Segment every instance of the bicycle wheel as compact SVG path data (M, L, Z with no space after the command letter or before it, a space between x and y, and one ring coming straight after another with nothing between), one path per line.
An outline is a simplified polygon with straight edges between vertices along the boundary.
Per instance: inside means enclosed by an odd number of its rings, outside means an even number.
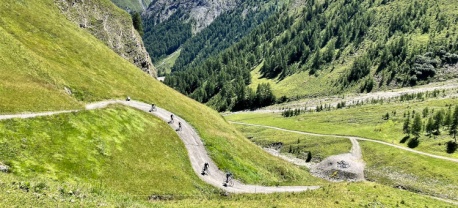
M229 180L227 185L231 187L235 186L234 185L234 183L233 179L231 179Z

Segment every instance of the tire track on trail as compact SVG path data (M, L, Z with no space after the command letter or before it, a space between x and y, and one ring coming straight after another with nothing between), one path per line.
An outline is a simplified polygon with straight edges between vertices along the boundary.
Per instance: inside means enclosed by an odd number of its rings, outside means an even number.
M354 141L365 141L377 143L393 147L407 151L415 153L434 158L439 159L445 160L458 163L458 159L427 153L405 147L400 146L386 142L366 138L351 136L347 136L327 134L320 134L300 131L294 130L285 129L277 127L264 125L252 124L245 123L241 122L228 121L229 123L241 125L250 126L260 127L278 130L283 131L300 134L307 135L322 137L327 136L341 138L345 138L350 139L351 142L352 140L352 148L351 153L355 156L359 156L362 159L361 150L358 143L358 148L353 148L353 147L357 147L354 145Z
M301 192L309 190L314 190L320 188L319 186L270 186L250 185L244 184L234 179L234 185L231 187L223 187L223 181L225 178L225 173L219 169L209 156L200 137L192 126L179 116L174 115L175 122L170 123L170 116L172 113L156 106L157 110L150 113L169 123L169 124L176 132L185 145L193 169L195 173L200 179L209 184L228 192L235 193L266 193L289 192ZM148 113L152 105L137 101L108 100L85 105L85 110L92 110L105 108L112 104L120 104L134 108ZM0 120L4 120L18 118L29 118L67 113L78 112L83 110L68 110L66 111L58 111L35 113L28 113L9 115L0 115ZM201 175L201 171L205 162L209 164L210 175ZM178 129L178 122L181 122L182 126L181 132Z

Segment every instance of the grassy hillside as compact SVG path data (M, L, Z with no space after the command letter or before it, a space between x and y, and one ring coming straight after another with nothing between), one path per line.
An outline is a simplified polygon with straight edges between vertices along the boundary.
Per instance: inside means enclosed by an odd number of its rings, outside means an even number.
M82 108L85 103L101 100L116 98L123 99L127 96L147 102L152 102L182 117L192 124L202 137L211 156L222 170L232 170L236 178L248 183L276 184L291 183L314 184L305 171L270 156L259 148L249 142L220 116L214 111L195 101L182 95L143 73L134 66L118 56L97 39L68 21L59 12L51 0L20 2L11 0L0 5L0 39L1 49L0 86L0 113L4 114L17 113L26 111L30 112ZM71 96L66 92L65 87L71 91Z
M359 141L360 145L362 149L363 159L365 163L365 176L366 180L393 187L404 189L412 192L419 193L456 200L458 199L458 177L455 173L458 171L458 167L455 162L447 161L416 154L395 148L371 142L363 141ZM315 137L260 127L237 125L237 128L247 136L260 145L265 146L274 142L282 142L285 146L280 150L285 153L290 152L297 157L303 157L303 152L312 151L312 161L322 161L326 156L344 153L350 151L349 139L337 138L331 136L321 137ZM443 142L443 139L439 139L433 142ZM248 122L253 122L253 120L244 120ZM355 117L356 121L361 117ZM420 145L423 145L423 138ZM267 120L264 115L263 120ZM280 126L279 124L270 124Z
M458 152L448 153L447 147L446 143L453 140L453 135L449 135L449 127L440 125L440 135L429 134L424 130L428 119L434 117L439 111L448 112L448 106L452 105L451 112L456 104L456 99L447 99L433 100L435 99L422 102L414 101L398 103L391 103L371 104L335 110L318 112L307 112L297 116L286 118L279 114L265 113L248 113L231 115L226 117L229 120L274 126L288 129L305 131L326 134L350 135L363 137L382 141L408 147L412 147L418 150L448 157L458 158ZM408 113L410 116L410 127L413 120L412 116L416 113L422 114L427 107L429 112L422 120L422 129L416 146L412 146L413 134L409 138L403 131L403 126ZM384 118L388 112L389 118L384 120Z
M106 109L28 119L19 119L7 120L0 122L0 138L0 158L5 163L11 165L13 174L26 177L35 177L39 175L59 181L79 183L86 183L116 191L136 195L147 196L153 194L163 194L194 195L213 188L201 181L193 172L183 144L174 131L166 123L155 117L129 108L116 106Z
M352 146L350 141L347 139L331 137L320 137L293 133L264 128L261 127L247 126L235 124L236 128L252 141L258 145L263 147L270 148L280 147L279 152L285 154L291 154L302 159L307 159L307 153L311 152L311 161L315 162L319 162L329 156L341 154L349 152ZM278 145L279 142L283 144Z
M22 120L16 119L0 122L0 162L11 166L12 173L0 173L0 206L43 206L102 206L125 207L162 206L162 202L145 202L148 195L155 194L161 195L170 194L175 198L190 196L187 200L194 201L193 195L204 202L234 204L261 203L271 195L237 196L219 202L219 194L196 178L191 169L182 144L167 125L150 115L121 106L115 106L107 109ZM0 114L71 109L82 109L86 103L105 99L130 97L147 102L153 102L189 121L202 137L211 156L222 170L231 170L236 178L248 183L317 185L327 183L311 176L304 170L272 157L250 142L216 112L169 88L147 75L113 52L101 42L76 25L67 21L54 5L54 0L20 1L6 0L0 6ZM314 192L304 193L310 198L302 199L301 194L295 202L314 201L316 194L331 205L336 200L326 201L329 193L337 193L344 205L352 202L343 193L353 190L356 202L369 203L375 198L364 198L360 191L381 194L387 192L387 187L374 187L370 184L352 185L348 189L344 183ZM445 206L442 202L409 193L395 191L379 200L386 204L409 203L413 206L426 204ZM180 203L185 201L174 201L170 203ZM279 198L289 196L279 194Z
M120 8L125 10L136 11L140 12L144 10L145 10L152 1L153 0L110 0ZM142 3L142 4L140 3L141 1Z
M237 195L226 198L219 197L204 199L188 199L173 201L167 201L157 202L157 204L169 207L264 207L283 207L287 208L292 207L451 207L456 206L453 204L397 189L374 183L368 182L366 183L336 183L330 184L317 191L311 192L284 194L254 195Z
M171 70L177 58L180 54L181 50L179 48L178 50L168 56L163 59L159 60L155 63L154 63L158 71L158 75L159 77L164 76L171 73Z

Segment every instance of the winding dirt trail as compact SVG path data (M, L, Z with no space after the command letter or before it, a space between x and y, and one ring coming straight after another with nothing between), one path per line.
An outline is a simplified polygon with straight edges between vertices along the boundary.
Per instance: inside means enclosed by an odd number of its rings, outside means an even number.
M437 99L454 98L458 97L458 79L453 79L442 82L437 82L414 87L410 87L367 93L350 93L343 95L338 95L309 98L305 98L300 100L279 104L269 106L251 111L252 112L258 112L262 113L271 112L277 113L282 112L286 109L303 109L305 106L307 110L316 110L316 106L321 105L328 104L332 107L336 108L339 103L345 102L348 107L360 102L367 102L373 99L380 99L384 100L398 98L402 95L407 94L433 92L435 89L440 91L445 90L447 95L444 97L437 98ZM238 111L222 114L225 115L241 113L245 111Z
M275 187L244 184L238 181L235 181L233 187L223 187L223 181L225 178L225 173L219 169L209 156L201 139L193 127L184 120L178 116L174 115L174 122L170 124L170 116L172 113L161 108L157 107L157 111L151 112L153 114L169 124L177 133L185 145L194 172L205 182L225 191L233 193L265 193L288 192L299 192L321 188L318 186L281 186ZM86 105L86 110L91 110L105 108L111 104L120 104L141 110L147 112L151 109L151 105L142 102L136 101L109 100ZM30 118L42 116L46 116L65 113L77 112L81 110L71 110L69 111L60 111L36 113L30 113L11 115L0 115L0 120L3 120L17 118ZM205 162L209 163L209 170L210 174L203 176L200 174ZM178 122L181 122L182 126L181 131L178 131Z
M386 142L366 138L351 136L346 136L327 134L321 134L305 132L302 131L290 130L277 127L269 126L265 125L251 124L240 122L228 121L231 123L241 125L249 126L253 126L272 129L289 132L306 135L317 136L321 137L324 136L330 136L340 138L345 138L350 139L353 145L352 147L351 154L357 157L362 158L360 146L355 144L354 142L358 140L372 142L381 144L393 147L407 151L423 155L434 158L439 159L445 160L458 163L458 159L437 155L432 154L419 151L405 147L400 146Z

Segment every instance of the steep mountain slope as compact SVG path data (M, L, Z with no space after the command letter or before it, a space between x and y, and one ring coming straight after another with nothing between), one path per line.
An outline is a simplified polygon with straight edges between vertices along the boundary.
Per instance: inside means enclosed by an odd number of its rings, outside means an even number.
M84 103L115 98L123 99L127 96L150 103L154 103L178 115L193 125L204 141L209 154L221 170L230 170L237 179L249 183L274 184L293 183L311 183L309 174L304 170L272 157L248 141L221 117L218 113L162 84L150 76L137 69L134 65L121 58L102 42L83 29L68 20L60 12L53 0L23 1L7 0L0 5L0 98L0 113L4 114L72 109L81 109ZM74 140L84 138L92 149L99 139L111 143L111 139L124 138L124 135L135 135L149 132L153 140L161 139L167 145L174 147L172 133L163 129L163 125L153 125L155 119L124 109L115 108L99 113L111 119L104 123L92 113L72 114L43 119L7 121L0 126L0 132L8 132L7 136L1 139L1 146L7 144L17 147L25 147L20 144L28 135L32 135L38 145L27 151L17 151L13 148L11 154L0 157L0 162L12 164L12 169L23 167L37 167L32 164L40 164L40 159L34 162L14 163L15 158L23 158L36 153L49 151L48 147L40 145L40 140L52 138L45 135L56 135L59 139L68 140L63 147L78 151L83 149L77 146L85 144ZM181 167L176 171L186 175L187 165L183 160L172 160ZM47 177L38 173L25 169L25 178ZM128 123L137 119L146 125L143 131ZM77 164L100 162L98 157L81 159ZM61 135L55 132L60 125L73 127L64 129L69 134ZM151 177L161 177L169 172L151 172ZM102 130L113 128L113 132L108 131L109 136L102 137ZM128 141L136 142L136 136L131 136ZM124 164L136 163L136 157ZM86 177L79 174L68 179ZM184 180L192 184L192 177ZM43 169L37 168L40 173L46 173ZM55 153L60 154L60 148L56 148ZM117 188L106 191L117 192ZM89 187L98 185L91 182ZM171 155L166 152L160 152L165 155ZM126 119L127 114L133 118ZM121 150L128 147L121 146ZM160 136L154 133L161 132ZM84 154L85 150L78 153ZM79 168L69 163L74 168ZM35 126L32 130L29 126ZM100 1L106 3L110 1Z
M127 11L132 11L141 12L146 10L148 6L152 1L153 0L111 0L112 2L122 9L126 10Z
M208 26L218 17L228 11L234 9L239 0L219 0L215 1L201 0L181 0L177 1L163 0L155 0L150 4L148 8L143 14L143 19L145 31L144 37L145 45L154 62L165 56L169 55L176 51L178 48L195 34L206 28Z
M451 78L458 75L455 65L458 61L458 36L454 24L457 18L456 2L445 0L430 1L380 0L340 0L336 1L294 1L289 8L280 10L276 14L230 48L218 55L182 73L176 73L165 80L168 85L202 102L208 102L217 109L222 110L241 107L246 108L254 100L252 87L247 88L253 78L255 82L262 78L267 78L276 97L285 96L291 98L335 94L349 91L368 92L374 90L414 85ZM258 75L252 78L250 73L255 68Z
M179 56L170 60L177 60L171 63L173 66L166 69L160 68L161 74L165 71L182 71L188 68L199 64L208 58L227 48L249 33L253 29L267 19L282 3L266 0L251 0L238 3L237 7L220 14L212 23L197 33L193 35L193 21L188 21L194 19L188 11L179 9L165 21L157 24L155 19L144 16L145 32L144 39L145 45L153 60L161 66L163 60L167 60L177 55L169 56L181 48Z
M236 0L180 0L176 1L164 0L154 0L148 7L148 8L144 13L147 19L151 19L156 24L166 21L176 13L180 11L185 13L189 15L189 19L186 21L191 21L193 24L193 29L194 33L201 31L203 29L212 23L218 16L227 11L232 9L240 2Z
M8 163L11 167L11 172L19 176L34 177L38 175L64 182L75 181L79 183L96 184L103 185L108 190L114 190L121 193L149 195L150 194L174 194L193 195L207 191L211 192L213 188L203 182L194 174L185 149L184 145L173 130L163 121L153 116L145 114L139 111L121 106L116 106L105 109L27 119L18 119L1 121L0 160ZM163 175L160 177L150 177L155 175ZM35 129L32 132L26 129Z
M151 61L151 59L144 46L141 37L134 28L132 22L131 17L125 12L117 8L109 2L97 0L91 1L78 1L56 0L56 3L69 20L75 23L81 27L87 30L96 37L101 40L115 52L147 73L153 76L157 75L156 71Z

